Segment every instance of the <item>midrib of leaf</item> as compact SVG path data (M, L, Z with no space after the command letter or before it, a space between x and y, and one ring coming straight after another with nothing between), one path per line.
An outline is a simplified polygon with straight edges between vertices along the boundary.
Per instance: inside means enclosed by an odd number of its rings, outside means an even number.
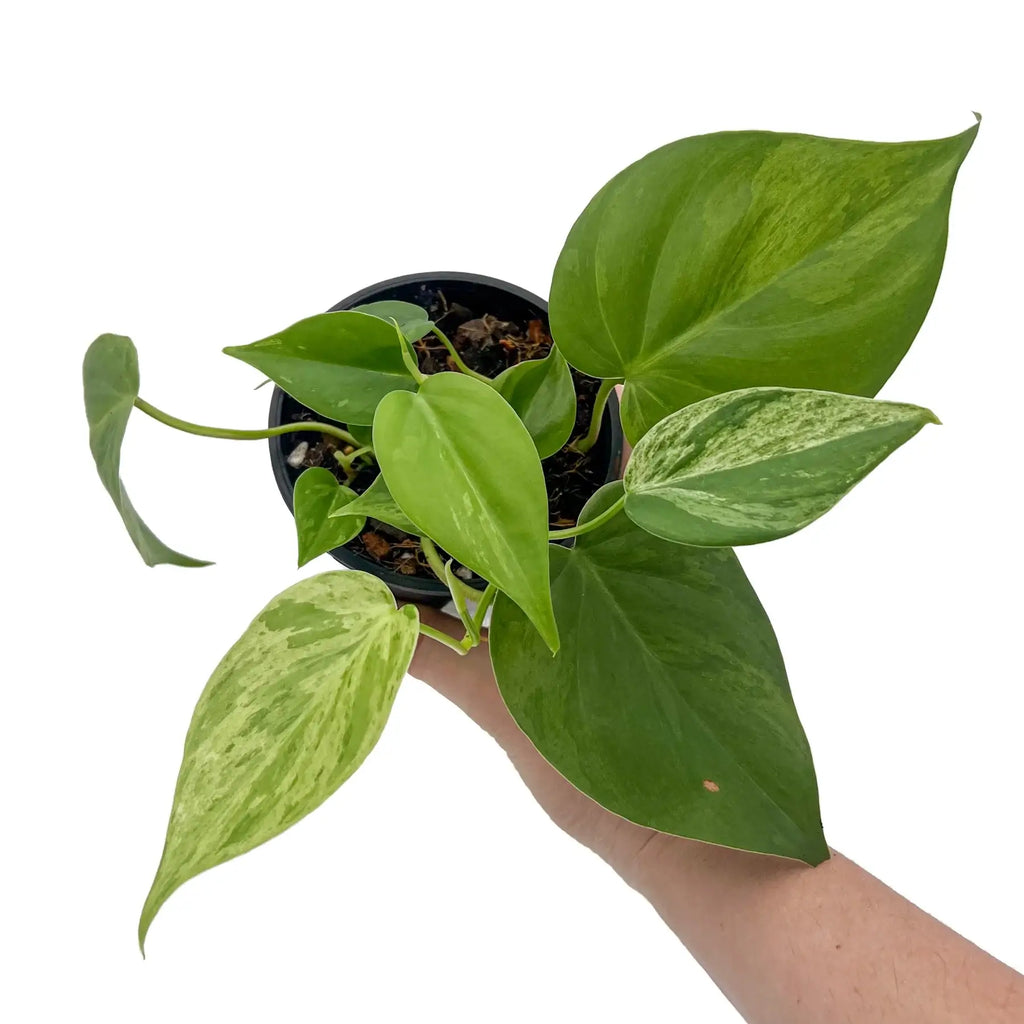
M685 347L691 342L711 329L716 321L746 304L774 285L782 278L802 266L823 249L832 245L855 229L865 220L875 215L894 203L897 198L912 185L920 183L921 178L910 178L889 195L882 204L867 211L833 235L820 241L799 259L778 270L771 279L751 289L726 306L711 312L694 322L683 332L659 347L654 355L645 360L635 361L627 368L627 379L631 373L640 374L663 362L665 357ZM955 156L933 168L925 177L932 177L957 160ZM644 339L647 337L648 320L645 316ZM688 386L701 387L687 380ZM649 292L648 301L648 315L650 296ZM667 240L667 234L662 247Z
M476 493L476 489L473 483L473 476L457 445L453 443L448 446L454 457L455 467L462 478L467 489L472 493ZM428 402L424 401L424 405L428 416L434 428L435 436L442 439L448 436L441 423L435 411ZM493 546L501 562L503 573L510 564L504 556L501 543ZM509 571L511 575L522 581L526 578L524 574L516 572L515 563ZM489 528L486 533L493 540L495 536L493 529ZM499 542L502 537L498 536Z
M720 740L682 691L672 691L682 701L699 724L706 737L734 763L751 785L769 801L796 830L799 835L804 836L807 832L752 775L746 763L737 755L735 751ZM592 565L588 564L584 567L599 587L608 597L619 619L627 626L630 633L637 639L646 657L651 661L667 667L666 663L654 653L623 612L622 607ZM646 574L634 572L630 570L614 568L606 571L618 572L630 576L639 576L646 580ZM662 690L660 674L657 689ZM589 559L584 556L585 561L589 563Z
M782 452L778 452L761 459L753 458L713 470L681 473L677 476L664 479L654 483L632 487L626 493L643 494L650 494L674 487L679 487L697 493L704 493L688 486L684 481L693 480L712 481L721 476L754 466L760 466L770 470L773 463L785 458L805 452L822 450L845 443L852 437L861 437L886 430L897 423L889 423L864 430L851 432L811 444L808 444Z

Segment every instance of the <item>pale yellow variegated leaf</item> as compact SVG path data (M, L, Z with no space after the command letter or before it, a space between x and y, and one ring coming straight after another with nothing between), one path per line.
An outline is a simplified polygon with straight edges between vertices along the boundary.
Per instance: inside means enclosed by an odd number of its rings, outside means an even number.
M163 855L139 923L140 947L160 906L185 881L278 835L323 802L359 767L381 734L400 683L411 659L418 634L418 613L412 605L397 609L393 597L382 582L364 573L337 571L311 577L285 590L268 604L215 669L196 707L186 739Z

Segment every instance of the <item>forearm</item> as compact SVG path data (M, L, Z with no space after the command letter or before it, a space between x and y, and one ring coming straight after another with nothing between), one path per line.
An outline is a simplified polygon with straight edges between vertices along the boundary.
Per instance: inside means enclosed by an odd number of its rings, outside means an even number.
M648 900L750 1024L814 1024L849 1021L859 1024L1012 1024L1024 1021L1024 978L920 910L840 854L816 868L668 837L658 837L647 844L640 859L621 872Z
M892 891L840 854L816 868L669 836L632 824L600 807L565 780L538 753L507 712L495 685L485 646L461 659L435 643L423 642L410 669L458 705L500 743L541 805L558 825L609 863L629 884L642 893L750 1024L1022 1024L1024 1020L1024 979ZM452 621L426 609L423 615L439 628L456 629Z

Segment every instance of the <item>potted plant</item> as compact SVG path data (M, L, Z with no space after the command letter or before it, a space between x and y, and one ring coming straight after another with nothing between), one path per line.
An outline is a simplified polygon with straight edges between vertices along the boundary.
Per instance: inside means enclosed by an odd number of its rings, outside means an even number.
M134 510L119 476L120 444L133 407L186 432L241 439L270 438L277 482L294 509L300 564L329 551L354 569L309 576L272 599L217 666L200 698L187 736L163 854L139 924L140 945L159 907L182 882L275 836L321 803L356 769L377 741L419 638L446 644L456 656L486 642L500 691L516 721L546 759L580 790L626 819L664 832L815 864L827 858L811 754L791 698L776 636L732 549L785 536L811 524L884 459L936 417L924 407L873 399L905 354L929 307L941 271L953 181L978 131L976 125L959 135L934 141L884 144L765 132L730 132L685 139L651 153L610 180L573 225L555 268L549 305L509 285L465 275L423 275L386 282L252 344L226 349L276 383L269 428L239 431L185 423L142 399L135 347L125 336L101 335L87 351L83 375L91 446L101 478L147 564L206 565L160 542ZM458 641L420 621L415 604L398 604L395 595L421 602L451 601L464 635ZM622 436L634 447L619 480Z

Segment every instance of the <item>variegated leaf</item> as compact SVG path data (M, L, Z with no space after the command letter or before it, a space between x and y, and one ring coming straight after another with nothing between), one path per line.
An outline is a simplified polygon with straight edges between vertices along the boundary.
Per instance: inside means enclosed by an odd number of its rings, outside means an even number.
M248 345L224 348L225 353L252 365L274 381L293 398L322 416L341 422L371 424L376 406L382 397L394 390L415 390L416 384L405 363L402 343L392 323L363 312L340 311L320 314L297 322L279 333Z
M552 349L545 358L528 360L506 369L494 379L493 385L519 415L533 438L541 458L545 459L558 452L569 439L576 419L577 401L571 373L565 359L557 349Z
M939 422L932 412L920 407L826 392L777 388L752 388L715 396L678 411L657 424L634 449L624 477L627 515L638 525L662 539L699 546L731 546L763 542L791 534L823 515L868 473L927 424Z
M90 346L83 361L83 381L86 412L90 430L90 446L101 481L112 499L135 546L147 565L172 564L188 567L199 567L212 564L177 552L162 542L141 519L130 501L120 478L120 454L127 423L139 390L139 373L137 353L134 344L128 337L110 334L100 335Z
M578 538L573 548L552 547L552 592L563 645L553 659L520 610L502 594L495 605L488 643L499 690L515 720L547 760L577 788L614 813L660 832L817 863L829 857L822 833L812 756L790 694L783 661L770 623L733 552L668 543L639 530L625 515L616 515L595 530ZM583 510L581 523L605 511L623 494L618 481L600 489Z
M905 354L929 308L942 267L951 194L958 170L977 134L977 125L952 138L908 143L876 143L757 131L724 132L683 139L655 151L619 173L594 198L572 228L558 261L551 289L550 313L553 338L571 364L594 377L626 378L621 410L626 437L634 444L657 422L677 409L711 395L752 386L787 386L874 396Z
M365 491L352 501L351 507L331 513L331 515L345 516L358 515L374 519L410 534L418 536L422 533L397 504L391 495L383 476L379 474Z
M282 592L267 605L216 668L198 702L187 735L161 862L141 915L139 933L140 948L159 908L181 884L203 871L239 855L277 835L321 804L356 770L378 740L416 645L419 615L412 604L398 609L386 585L366 573L337 571L308 578Z
M559 646L548 582L548 502L542 466L531 435L508 403L488 384L459 373L444 372L427 377L417 393L397 392L387 396L378 407L373 426L374 451L390 493L413 522L455 559L498 587L523 609L553 652Z
M298 566L303 566L312 559L346 543L361 531L365 523L365 516L347 513L346 508L358 495L346 486L340 485L336 477L326 468L314 467L306 470L299 477L294 488L293 503L298 543Z

